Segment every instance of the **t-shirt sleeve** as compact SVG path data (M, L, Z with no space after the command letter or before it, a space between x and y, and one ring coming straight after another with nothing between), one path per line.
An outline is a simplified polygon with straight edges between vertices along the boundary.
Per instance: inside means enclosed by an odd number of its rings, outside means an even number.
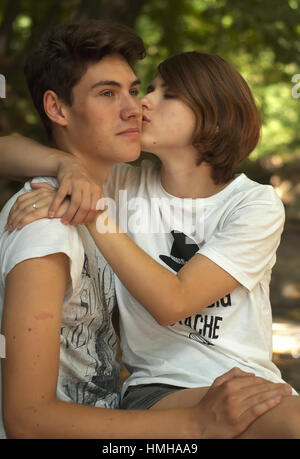
M83 245L77 230L75 227L67 226L62 224L59 219L48 219L44 218L36 221L26 226L22 229L6 234L1 247L1 269L2 279L4 283L7 275L18 263L33 258L42 257L56 253L64 253L70 258L70 270L71 284L68 288L67 296L69 297L79 286L80 277L84 259L84 252Z
M275 262L276 258L276 251L278 247L283 229L285 216L283 205L280 200L266 202L252 202L241 207L232 213L224 224L223 228L213 234L204 244L197 253L204 255L230 274L241 284L249 290L252 290L257 283L263 278L266 270L271 269Z

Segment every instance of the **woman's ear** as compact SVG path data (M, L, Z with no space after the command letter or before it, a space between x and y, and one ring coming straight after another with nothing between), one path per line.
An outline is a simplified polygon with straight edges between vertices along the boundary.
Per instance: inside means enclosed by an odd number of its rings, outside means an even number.
M51 121L61 126L67 126L68 123L66 114L65 105L59 98L55 92L51 90L47 90L44 94L43 99L44 109L46 114Z

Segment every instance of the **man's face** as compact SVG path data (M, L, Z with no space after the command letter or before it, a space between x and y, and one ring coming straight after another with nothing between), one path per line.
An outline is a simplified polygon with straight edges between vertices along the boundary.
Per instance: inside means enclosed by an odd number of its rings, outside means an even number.
M73 104L67 107L67 113L68 123L66 129L68 140L76 151L84 154L85 160L96 157L109 163L133 161L140 156L140 138L142 118L141 104L137 93L141 84L124 58L117 54L104 57L100 62L90 65L82 78L73 88Z

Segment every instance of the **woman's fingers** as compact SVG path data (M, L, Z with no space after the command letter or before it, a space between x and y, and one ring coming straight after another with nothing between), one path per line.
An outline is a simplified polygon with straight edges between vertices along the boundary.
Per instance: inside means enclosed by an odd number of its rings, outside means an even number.
M41 218L45 218L49 217L49 210L54 202L53 197L57 195L54 188L45 184L34 185L35 190L19 196L10 211L6 227L7 231L12 231L17 228L20 229L27 224ZM96 196L92 197L88 191L83 197L79 190L72 194L73 201L65 198L55 213L57 218L62 218L63 223L68 224L70 219L70 224L82 224L91 221L95 218L96 210L95 211L97 201ZM65 194L63 190L58 203Z
M56 216L59 208L67 196L71 194L71 190L70 185L68 181L63 181L55 194L53 201L50 206L49 211L49 217L52 218Z
M57 191L57 188L53 186L46 182L31 182L30 185L33 190L42 189L47 189L51 191Z
M20 228L33 221L42 218L48 217L48 210L53 198L54 191L50 191L50 189L38 189L38 190L31 192L26 193L18 197L18 198L12 207L9 214L7 223L6 228L8 231L12 231L17 228L21 229Z
M92 198L90 193L82 193L81 198L81 204L79 208L73 218L71 219L70 224L77 225L75 224L80 224L84 223L88 214L91 209L91 204Z
M102 196L102 188L85 169L84 166L75 160L67 168L63 167L58 174L58 178L60 185L49 212L50 217L56 216L58 210L61 204L68 195L70 198L70 204L62 220L63 224L74 224L85 223L87 216L91 210L94 210L93 206L95 201L99 200Z
M12 214L10 220L7 225L8 225L8 230L12 232L15 228L20 229L26 225L38 219L44 218L48 218L48 213L49 205L51 201L51 197L49 196L41 199L41 198L35 201L27 201L26 206L15 210ZM34 209L33 204L37 204Z
M11 208L9 213L7 223L5 228L7 229L10 228L15 219L19 212L27 206L29 202L33 205L35 201L35 199L37 199L41 192L33 191L24 194L18 197Z
M74 217L81 206L82 202L82 193L81 189L77 188L76 189L72 189L70 197L70 203L68 208L66 212L63 216L61 221L65 224L69 224Z

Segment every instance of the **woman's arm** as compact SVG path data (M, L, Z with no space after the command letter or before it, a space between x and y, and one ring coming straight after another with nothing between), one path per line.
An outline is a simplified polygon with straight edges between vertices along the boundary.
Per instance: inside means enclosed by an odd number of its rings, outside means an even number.
M13 177L18 178L41 176L56 176L59 183L59 188L50 206L49 213L49 217L55 216L59 207L67 195L71 196L70 203L64 215L64 222L75 224L83 223L86 219L90 219L89 212L95 209L97 201L102 197L102 191L100 186L88 172L76 157L63 151L42 145L35 141L21 136L11 136L0 137L0 175L9 178Z
M41 145L33 140L17 135L13 135L9 136L4 136L0 137L0 166L1 176L6 177L28 177L26 178L37 176L57 176L58 171L62 161L67 158L68 154L56 149Z
M115 232L102 233L97 231L96 221L86 224L98 247L125 286L138 301L144 306L160 325L167 326L196 313L231 292L240 285L233 277L208 258L199 254L195 255L175 274L155 261L139 247L125 234L121 232L117 225L107 217L107 227L116 228Z
M112 227L116 229L115 233L102 233L97 231L95 218L91 223L86 224L98 247L122 282L131 293L148 311L157 321L161 325L169 325L197 312L233 291L239 284L233 277L205 256L197 254L175 274L158 263L133 242L126 234L122 233L112 220L107 217ZM34 191L20 196L12 209L7 226L8 230L20 229L29 223L46 216L53 191L49 185L47 189ZM64 215L66 203L59 209L57 216ZM33 210L32 203L37 203L37 209ZM105 214L102 214L102 222Z

